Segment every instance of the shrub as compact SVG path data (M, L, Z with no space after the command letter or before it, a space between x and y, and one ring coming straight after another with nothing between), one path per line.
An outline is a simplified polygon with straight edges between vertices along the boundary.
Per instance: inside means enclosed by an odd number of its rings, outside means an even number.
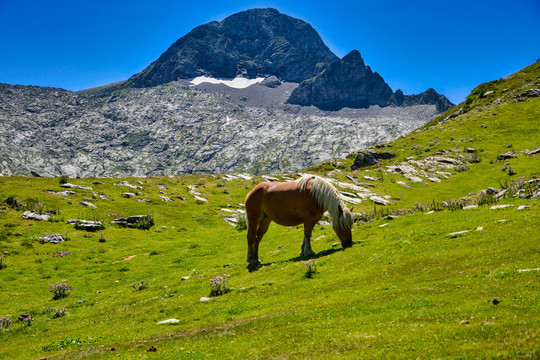
M149 230L155 223L153 217L150 215L146 215L145 217L141 218L141 220L136 223L133 224L133 228L139 229L142 230Z
M25 205L24 210L28 210L33 212L35 213L42 214L44 210L44 205L36 198L28 198L26 202L26 207Z
M68 182L68 177L66 175L62 175L59 179L59 184L64 184Z
M73 289L72 287L66 284L57 283L49 286L49 290L53 295L53 300L56 300L64 298L68 296L69 295L69 291Z
M211 285L210 297L211 296L218 296L230 291L228 287L228 280L230 277L230 275L224 274L220 275L222 276L217 275L214 279L210 279Z
M59 309L54 309L53 318L57 318L62 317L66 315L67 311L65 308L57 308Z
M239 231L246 230L247 228L247 222L246 217L247 216L243 215L239 217L236 225L236 229Z

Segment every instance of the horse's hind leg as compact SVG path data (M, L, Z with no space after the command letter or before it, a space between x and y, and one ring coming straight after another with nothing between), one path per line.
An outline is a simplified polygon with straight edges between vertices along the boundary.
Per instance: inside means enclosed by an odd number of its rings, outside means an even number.
M248 219L247 240L248 249L247 254L247 260L249 263L249 265L258 265L258 258L256 255L257 241L257 232L259 224L259 219Z

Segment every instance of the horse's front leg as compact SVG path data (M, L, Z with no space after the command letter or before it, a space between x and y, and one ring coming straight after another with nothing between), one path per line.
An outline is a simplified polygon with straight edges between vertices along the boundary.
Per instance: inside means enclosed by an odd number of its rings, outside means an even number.
M311 248L310 242L313 228L315 224L308 223L304 223L304 237L303 242L301 247L301 251L300 255L304 257L313 257L315 254Z

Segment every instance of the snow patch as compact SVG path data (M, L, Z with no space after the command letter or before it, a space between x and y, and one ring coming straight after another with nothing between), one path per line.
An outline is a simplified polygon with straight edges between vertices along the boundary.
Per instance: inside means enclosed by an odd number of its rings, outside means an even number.
M250 79L242 77L237 77L233 79L231 78L215 78L203 76L201 76L188 80L194 85L192 86L198 85L202 83L223 84L232 88L242 89L261 82L265 79L263 77L253 78L255 79Z

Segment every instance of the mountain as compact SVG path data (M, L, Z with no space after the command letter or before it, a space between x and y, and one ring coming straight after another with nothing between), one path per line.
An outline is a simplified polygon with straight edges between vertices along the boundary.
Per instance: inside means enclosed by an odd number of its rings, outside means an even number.
M319 108L327 110L338 110L344 107L355 108L367 108L372 105L385 106L409 106L423 104L436 105L439 112L443 112L454 106L444 95L440 95L435 90L430 89L423 93L416 95L404 95L402 91L398 89L395 94L385 81L377 72L373 72L370 67L366 66L358 50L353 50L341 59L333 63L318 75L301 83L292 93L287 102L293 104L297 104L305 106L313 105Z
M298 82L316 75L331 63L337 61L338 57L331 52L314 29L305 22L280 13L274 9L254 9L241 12L228 17L220 22L215 21L197 27L177 41L145 70L129 79L127 85L135 87L145 87L158 85L181 79L188 79L200 76L231 78L241 75L250 78L268 75L275 75L284 81Z
M447 98L433 91L428 96L423 94L407 96L403 102L401 90L396 91L395 100L392 91L381 76L365 64L358 51L354 50L341 59L331 52L314 29L303 21L281 13L275 9L252 9L232 15L220 22L216 21L199 26L178 40L154 62L140 73L133 76L122 86L127 87L150 87L182 79L190 79L200 76L206 76L216 78L234 78L238 76L249 78L264 77L272 75L285 82L302 83L286 102L306 106L313 105L324 110L338 110L344 107L357 108L366 108L372 105L387 106L437 105L438 112L442 112L453 106Z
M381 76L365 64L357 50L340 59L333 54L310 25L272 9L253 9L230 16L220 22L213 22L197 27L177 41L145 70L126 81L76 93L54 88L0 84L0 175L37 173L48 176L137 176L250 171L256 173L296 170L358 151L379 142L392 140L424 124L452 104L433 90L417 95L405 95L399 90L394 93Z

